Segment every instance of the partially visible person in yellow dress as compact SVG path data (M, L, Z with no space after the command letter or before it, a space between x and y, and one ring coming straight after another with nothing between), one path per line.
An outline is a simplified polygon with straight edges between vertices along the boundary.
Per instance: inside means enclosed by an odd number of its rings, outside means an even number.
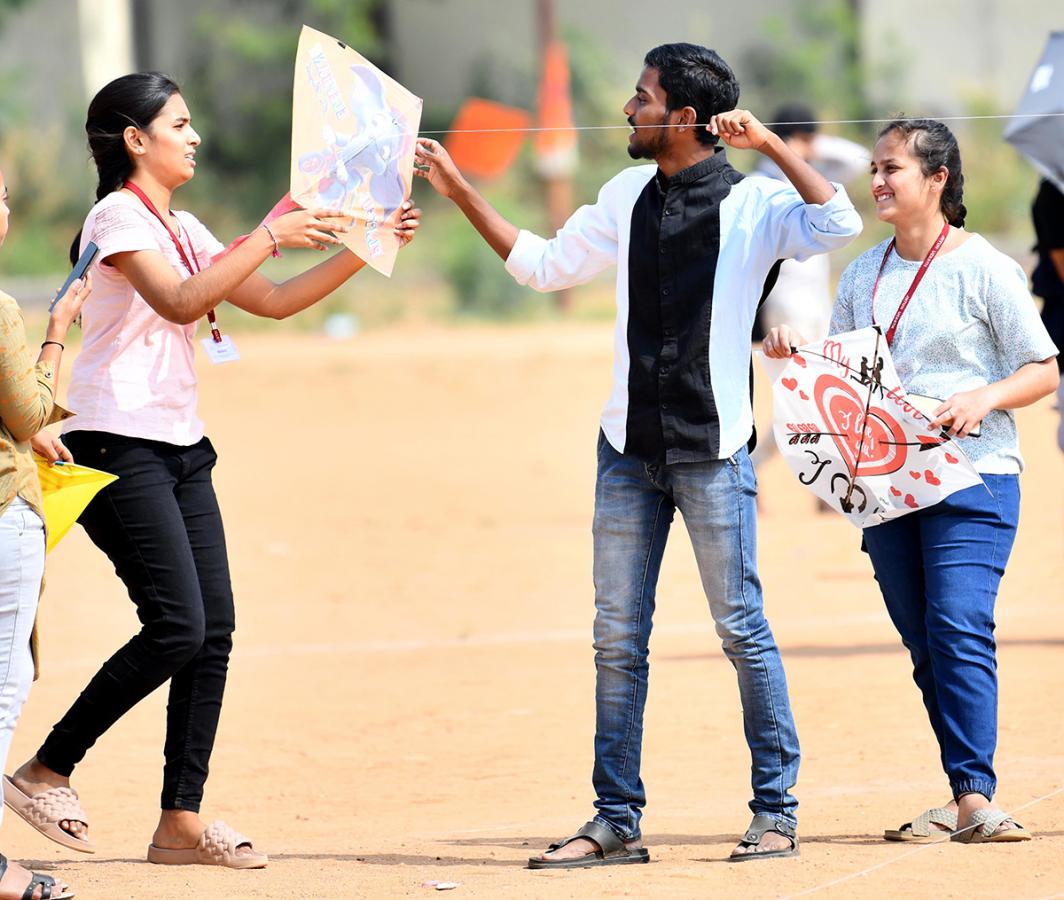
M34 364L21 312L15 300L0 291L0 766L6 761L15 726L35 675L35 664L31 643L43 575L45 551L45 533L41 492L33 448L50 461L71 458L58 440L42 432L58 409L55 404L61 358L67 333L92 287L88 275L84 281L75 281L55 305L38 358ZM74 896L50 876L33 873L0 854L0 899L59 900ZM8 197L5 180L0 172L0 246L7 236L9 220Z

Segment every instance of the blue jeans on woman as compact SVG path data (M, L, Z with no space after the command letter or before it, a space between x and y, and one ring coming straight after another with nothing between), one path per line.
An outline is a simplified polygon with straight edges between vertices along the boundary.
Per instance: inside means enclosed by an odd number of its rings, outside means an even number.
M597 611L594 629L597 674L594 785L597 794L595 819L629 842L639 837L641 812L646 800L640 770L643 719L648 683L648 648L660 565L674 512L679 508L690 536L710 610L725 653L737 671L746 738L752 755L752 811L794 827L797 802L790 792L797 779L799 748L780 654L763 613L761 585L756 570L755 474L745 447L729 459L677 464L652 464L616 451L600 432L594 525L594 575Z
M938 504L864 530L864 539L888 612L912 658L914 680L919 688L940 748L942 764L955 798L965 793L979 793L991 800L997 787L993 763L997 734L997 688L994 609L999 584L1012 548L1018 521L1020 493L1018 475L982 475L987 488L978 485L956 492Z

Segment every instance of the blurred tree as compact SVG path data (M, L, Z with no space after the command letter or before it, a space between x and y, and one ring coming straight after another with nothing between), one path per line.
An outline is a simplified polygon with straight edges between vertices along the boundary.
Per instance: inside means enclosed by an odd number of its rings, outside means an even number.
M969 121L946 123L956 134L961 150L964 175L964 202L969 212L966 221L967 229L1006 237L1001 248L1020 259L1027 255L1033 235L1030 219L1030 203L1037 189L1038 174L1014 149L1001 138L1002 124L1001 120L975 118ZM972 117L995 116L1007 113L990 94L971 93L967 96L963 113Z
M0 26L2 26L4 18L11 12L15 11L28 4L29 0L0 0Z
M262 216L287 189L290 163L292 74L301 22L339 38L386 69L378 36L385 12L380 0L277 0L269 6L253 0L239 0L222 11L202 13L195 22L196 39L185 91L204 142L202 153L206 163L189 188L197 207L214 205L211 221L219 226Z
M32 119L32 105L26 98L24 83L29 73L13 67L0 69L0 139L3 143L3 164L7 184L11 192L10 203L13 227L4 248L3 267L5 275L22 275L61 271L66 264L67 249L75 229L70 225L84 209L78 189L81 173L64 154L69 148L68 136L58 124L26 123ZM12 14L32 4L32 0L0 0L0 29Z
M759 105L769 109L782 102L801 101L810 104L822 114L829 113L834 117L853 119L867 117L868 109L865 87L865 73L860 54L860 22L856 0L795 0L787 16L777 15L766 17L762 27L767 42L751 47L741 58L742 83Z
M19 88L19 83L22 73L4 67L0 72L0 127L16 119L23 110ZM30 0L0 0L0 30L4 27L8 16L27 4Z
M525 318L543 313L542 299L531 289L516 285L491 250L464 220L456 221L441 261L451 287L456 313L488 318ZM622 107L637 72L620 80L613 57L607 52L598 36L574 27L561 29L568 50L573 118L575 123L624 125ZM536 176L530 140L510 173L498 182L480 186L489 200L518 225L546 235L551 233L543 204L542 181ZM625 150L627 141L624 131L592 130L579 132L579 165L574 175L573 207L594 201L601 186L631 161ZM485 54L473 66L468 93L534 111L538 75L527 62ZM419 198L420 205L436 207L433 196ZM439 213L432 207L428 214L434 221Z

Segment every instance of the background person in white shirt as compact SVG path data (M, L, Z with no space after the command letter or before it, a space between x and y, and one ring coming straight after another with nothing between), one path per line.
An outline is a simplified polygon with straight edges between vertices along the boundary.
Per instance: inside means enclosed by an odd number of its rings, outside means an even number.
M755 339L759 340L773 328L787 323L812 341L827 336L833 303L830 260L828 254L818 254L801 261L794 259L781 259L775 282L760 308L755 329ZM781 106L774 112L772 129L787 146L829 180L846 184L859 175L867 174L871 158L866 147L840 137L822 133L816 121L816 112L806 104L792 103ZM770 421L758 429L759 441L752 458L757 469L778 452ZM767 157L761 157L754 174L785 181L783 171ZM828 506L818 499L816 508L827 511Z
M813 341L827 335L833 302L830 278L831 270L829 256L822 253L801 261L790 259L782 260L776 281L764 302L758 316L759 331L762 336L777 325L789 324ZM772 130L788 147L830 181L846 184L858 176L867 173L871 158L865 147L841 137L822 133L816 121L816 112L803 103L784 104L774 112ZM786 181L783 172L770 158L761 157L754 174Z

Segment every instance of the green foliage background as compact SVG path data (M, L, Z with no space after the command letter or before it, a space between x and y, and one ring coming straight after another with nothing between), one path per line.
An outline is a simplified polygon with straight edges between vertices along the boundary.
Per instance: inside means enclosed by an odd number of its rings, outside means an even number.
M194 210L224 241L250 229L287 189L290 139L291 70L301 21L336 35L387 69L390 62L379 28L388 6L380 0L237 0L221 12L205 11L191 18L183 87L203 142L197 176L180 194L181 205ZM391 280L367 271L297 321L303 327L316 327L329 312L352 311L369 325L400 320L474 318L525 319L558 315L551 304L516 285L455 208L418 181L414 197L426 212L422 235L404 254ZM906 97L895 96L895 109L872 108L867 85L891 83L891 72L905 63L899 51L879 71L869 72L861 62L859 25L851 0L795 0L786 16L766 17L759 42L730 59L742 82L742 103L766 120L781 102L800 100L810 104L824 120L882 119L906 110ZM3 167L12 191L13 228L0 262L5 275L52 274L64 269L68 244L92 200L94 183L82 140L83 102L70 103L65 122L42 130L19 104L18 81L25 73L5 72L0 65L0 117ZM957 128L965 163L969 226L1001 241L1003 249L1021 254L1030 240L1029 203L1037 181L1033 172L1001 138L1001 122L984 121ZM575 122L590 125L620 125L634 73L620 70L597 35L569 28L563 33L569 49ZM544 232L543 192L527 145L512 171L494 183L480 185L487 197L522 227ZM467 93L534 110L538 73L528 65L496 54L476 60ZM574 178L575 203L592 203L601 184L631 161L626 154L624 131L594 130L580 132L580 164ZM840 266L887 233L874 217L866 186L859 181L849 187L867 222L864 236L832 261ZM578 290L573 315L597 317L613 313L608 279ZM281 278L316 261L310 254L288 253L282 261L268 263L266 274ZM825 128L871 146L878 127L872 123ZM457 109L426 108L422 130L446 129ZM958 113L984 115L1005 112L985 97L971 96ZM0 0L0 29L6 16L35 0ZM749 154L731 153L734 164L749 171L756 162Z

